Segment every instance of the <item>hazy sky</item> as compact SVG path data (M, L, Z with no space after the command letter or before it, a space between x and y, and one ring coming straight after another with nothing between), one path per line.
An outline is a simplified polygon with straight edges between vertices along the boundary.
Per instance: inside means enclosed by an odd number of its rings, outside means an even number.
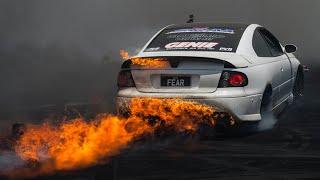
M100 56L108 51L118 51L119 48L139 48L159 29L168 24L185 22L188 14L195 14L196 21L226 21L237 22L258 23L266 26L283 41L295 43L300 49L298 55L307 59L318 57L316 51L320 36L318 32L320 12L320 1L316 0L300 1L302 0L268 0L264 1L258 0L225 0L221 1L207 0L183 0L179 1L169 0L163 0L159 1L151 0L40 0L17 1L11 0L2 0L0 3L0 26L1 48L9 48L23 42L27 42L34 43L35 46L47 46L53 43L69 46L76 46L82 49L88 53L95 56Z

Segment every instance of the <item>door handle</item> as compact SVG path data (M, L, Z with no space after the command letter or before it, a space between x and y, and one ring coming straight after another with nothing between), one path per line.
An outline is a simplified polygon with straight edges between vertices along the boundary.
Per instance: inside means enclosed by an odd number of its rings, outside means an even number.
M280 71L281 69L281 73L282 72L285 70L281 67Z

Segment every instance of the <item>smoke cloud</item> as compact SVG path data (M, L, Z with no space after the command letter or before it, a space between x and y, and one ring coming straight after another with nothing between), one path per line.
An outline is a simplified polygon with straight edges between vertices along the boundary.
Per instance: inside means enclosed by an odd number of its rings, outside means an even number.
M116 88L116 77L120 64L119 49L124 48L132 53L139 48L156 32L165 25L185 22L189 14L195 14L195 21L206 21L219 22L224 21L250 23L257 23L265 26L269 29L285 43L295 43L299 48L297 55L304 64L318 63L317 58L317 50L320 37L318 30L320 26L318 22L320 4L318 0L303 1L299 0L286 0L282 1L274 0L265 1L259 0L231 0L217 1L207 0L197 1L187 0L175 1L163 0L159 1L151 0L72 0L68 1L60 0L51 1L31 0L27 1L1 0L0 7L0 98L1 120L12 118L3 116L17 108L34 107L47 104L62 104L66 102L104 102L112 107Z
M8 171L12 170L16 168L22 167L24 164L24 163L18 155L14 152L10 151L5 151L7 152L1 152L0 155L0 168L2 172L4 171Z
M266 115L265 115L259 123L258 126L258 131L263 131L271 129L274 127L278 120L277 119L274 115L270 114Z

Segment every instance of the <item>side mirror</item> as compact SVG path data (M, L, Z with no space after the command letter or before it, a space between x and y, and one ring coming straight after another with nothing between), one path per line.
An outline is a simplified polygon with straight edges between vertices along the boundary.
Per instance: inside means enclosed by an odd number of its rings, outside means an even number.
M285 45L285 52L288 53L293 53L297 51L297 47L296 46L292 44L287 44L289 45Z

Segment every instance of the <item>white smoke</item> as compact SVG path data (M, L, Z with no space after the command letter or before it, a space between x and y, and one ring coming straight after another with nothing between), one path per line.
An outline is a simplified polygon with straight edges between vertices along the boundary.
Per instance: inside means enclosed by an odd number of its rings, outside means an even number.
M276 117L270 113L271 114L267 114L263 116L261 121L260 121L258 125L258 129L259 131L263 131L268 130L273 128L277 122L278 121Z
M15 152L11 151L3 151L5 152L0 152L0 174L6 171L7 171L21 167L24 165L24 162L19 158Z

